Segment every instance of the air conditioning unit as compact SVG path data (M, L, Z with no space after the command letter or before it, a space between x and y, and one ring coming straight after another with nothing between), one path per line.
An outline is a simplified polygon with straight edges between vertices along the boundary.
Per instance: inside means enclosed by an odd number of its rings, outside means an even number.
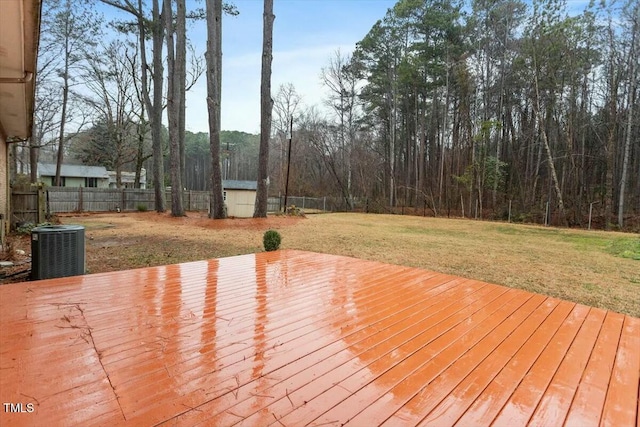
M32 253L32 266L31 279L36 280L79 275L85 274L85 230L83 226L73 225L53 225L36 227L32 231L31 249Z

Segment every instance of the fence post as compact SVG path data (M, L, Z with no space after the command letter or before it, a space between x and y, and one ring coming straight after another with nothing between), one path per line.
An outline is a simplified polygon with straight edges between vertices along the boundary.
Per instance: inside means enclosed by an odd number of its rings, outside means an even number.
M81 212L83 211L83 193L81 185L79 188L78 186L78 211Z
M326 196L324 196L323 199L323 211L326 212Z
M545 220L544 225L547 226L549 225L549 203L547 200L546 205L545 216Z
M126 209L126 195L125 188L121 188L121 205L120 209L123 213Z
M303 196L302 204L302 208L304 211L305 207L305 196Z
M513 201L509 200L508 217L508 221L510 224L511 220L511 206L512 202Z
M37 224L45 222L46 218L46 214L45 193L44 188L42 184L38 182L37 189Z

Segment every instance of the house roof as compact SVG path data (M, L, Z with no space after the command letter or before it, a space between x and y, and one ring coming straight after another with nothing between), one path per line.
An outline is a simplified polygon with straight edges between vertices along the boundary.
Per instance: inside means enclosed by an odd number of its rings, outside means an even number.
M223 188L226 190L253 190L253 191L257 190L257 181L239 180L223 180Z
M108 179L109 175L105 167L101 166L96 166L74 165L63 164L61 170L61 176L68 177L97 178L103 178ZM49 163L38 163L38 172L39 176L55 176L56 172L56 165Z
M32 414L0 412L2 425L208 425L384 425L524 425L637 426L640 368L640 319L524 291L424 270L338 256L290 250L283 250L172 265L4 285L0 286L0 309L0 402L31 402L36 408Z
M27 139L31 134L33 118L36 64L40 27L41 0L22 0L6 1L0 0L0 131L5 137L12 138Z

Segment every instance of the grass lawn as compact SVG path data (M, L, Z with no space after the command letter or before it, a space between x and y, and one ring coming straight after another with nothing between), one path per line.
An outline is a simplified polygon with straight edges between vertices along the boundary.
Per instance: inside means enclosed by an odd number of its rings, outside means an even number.
M185 218L175 218L152 212L141 213L107 214L62 217L62 223L87 226L87 267L90 272L108 271L257 252L262 250L262 236L265 230L275 228L283 235L282 247L349 256L428 269L527 290L640 317L640 236L615 232L585 231L467 220L388 215L338 213L334 214L311 215L306 218L272 217L265 220L242 219L210 220L197 213L191 213Z

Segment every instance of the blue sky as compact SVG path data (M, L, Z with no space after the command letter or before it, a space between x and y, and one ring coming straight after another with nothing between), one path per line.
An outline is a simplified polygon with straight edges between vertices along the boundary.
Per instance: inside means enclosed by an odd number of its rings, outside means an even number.
M387 10L395 4L395 0L274 0L274 7L273 64L272 85L273 97L281 84L292 83L301 96L305 105L314 105L323 103L324 91L320 82L320 74L322 67L326 66L332 53L339 49L345 54L353 51L355 44L365 36L376 21L383 18ZM221 125L223 130L238 130L258 134L260 125L259 107L262 37L263 0L232 0L241 14L235 17L223 16L223 76ZM206 81L204 75L187 96L187 129L194 132L208 132L208 119L206 107ZM190 36L198 52L204 52L206 40L206 28L203 22L191 26Z

